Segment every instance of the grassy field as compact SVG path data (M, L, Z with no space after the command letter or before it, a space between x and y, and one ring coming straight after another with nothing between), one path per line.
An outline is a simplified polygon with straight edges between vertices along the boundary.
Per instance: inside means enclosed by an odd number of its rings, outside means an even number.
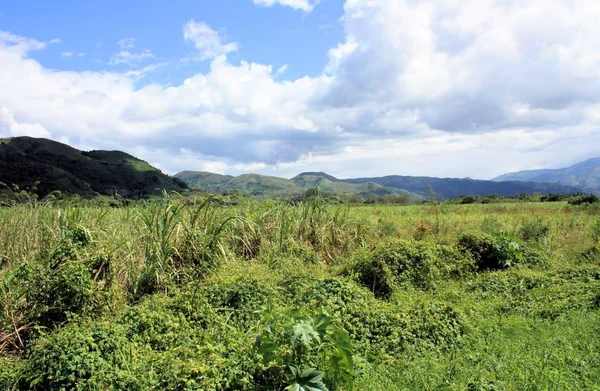
M191 200L167 196L161 200L114 208L86 204L26 205L0 209L0 389L177 390L600 390L600 209L556 203L512 203L457 205L445 203L404 206L381 205L361 206L327 205L318 198L293 206L273 201L245 201L233 204L220 198Z

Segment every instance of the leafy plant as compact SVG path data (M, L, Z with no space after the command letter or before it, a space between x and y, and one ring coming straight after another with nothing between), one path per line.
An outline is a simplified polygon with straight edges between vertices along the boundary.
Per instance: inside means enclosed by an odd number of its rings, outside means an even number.
M500 233L493 236L485 234L466 234L460 237L458 241L458 248L472 256L480 271L505 269L517 263L522 262L525 258L525 248L512 233Z
M309 368L302 370L296 367L290 366L289 369L292 375L288 377L289 385L284 389L288 391L328 391L328 389L323 381L324 373L313 368Z
M337 320L323 309L308 316L302 316L297 312L278 313L268 312L265 321L267 325L257 338L255 346L257 350L263 357L263 361L270 369L279 368L279 379L275 379L275 383L282 380L283 372L282 367L288 368L291 373L286 377L287 385L286 390L327 390L326 381L335 386L352 386L354 374L353 347L347 331L343 329ZM319 371L314 367L322 368L323 372Z

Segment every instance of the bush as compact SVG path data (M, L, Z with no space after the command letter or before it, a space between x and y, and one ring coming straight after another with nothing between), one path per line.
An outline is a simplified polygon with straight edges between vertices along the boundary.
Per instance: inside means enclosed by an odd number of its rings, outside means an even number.
M590 205L600 203L600 198L593 194L580 194L569 199L568 203L571 205Z
M476 264L479 271L494 270L502 270L511 266L524 260L525 254L523 245L511 234L504 233L492 236L485 234L466 234L459 238L458 244L458 248L472 256Z
M534 220L528 220L523 223L519 230L519 236L522 240L527 241L545 241L550 231L549 226L544 223L541 219L536 219Z
M264 286L255 280L249 279L239 279L231 283L216 283L209 286L204 289L204 293L209 304L220 314L224 316L234 325L243 329L246 329L256 324L260 318L260 313L267 305L276 303L276 292L270 287Z
M370 358L390 356L398 357L410 346L443 349L449 348L460 342L465 330L463 318L450 307L433 303L417 304L405 310L380 302L369 292L349 281L337 278L322 280L308 288L298 302L311 308L322 307L339 318L343 327L348 331L357 351Z
M126 338L123 327L106 323L96 323L88 326L73 324L65 327L41 339L33 346L23 371L20 389L44 390L57 389L142 389L136 386L137 381L134 374L125 369L131 366L132 354L139 349Z
M463 254L450 247L434 244L405 241L388 245L372 254L365 255L353 266L352 271L359 283L372 291L376 297L388 299L396 287L404 285L410 285L423 290L435 288L435 282L442 278L455 278L463 276L472 269L472 261Z

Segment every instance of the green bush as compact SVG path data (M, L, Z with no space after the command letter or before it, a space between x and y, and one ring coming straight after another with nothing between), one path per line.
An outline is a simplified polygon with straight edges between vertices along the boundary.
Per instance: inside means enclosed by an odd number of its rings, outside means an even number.
M32 348L24 368L19 389L45 390L74 389L90 390L95 389L141 389L133 372L129 370L134 354L140 354L138 347L127 339L123 327L107 323L98 322L90 325L71 324L51 334L40 339Z
M461 343L464 335L466 334L466 327L463 315L448 305L437 303L421 303L409 312L409 328L410 334L415 340L417 347L424 347L434 350L442 350L451 348Z
M477 234L466 234L460 237L458 241L458 248L472 256L476 264L479 271L494 270L502 270L522 261L525 259L525 251L524 246L511 234L507 233L495 234L497 235Z
M396 288L403 285L410 285L419 289L427 290L435 287L436 282L443 278L459 278L470 272L472 268L472 261L463 254L451 247L427 243L404 241L398 243L387 245L372 254L363 255L353 266L352 271L359 283L369 289L379 298L388 299Z
M254 326L259 321L261 311L269 305L276 303L277 299L277 295L273 288L264 285L253 279L239 279L231 283L217 283L207 286L204 290L204 294L208 302L217 312L225 317L231 324L244 329Z
M550 227L539 218L525 221L519 229L518 233L520 238L525 241L545 241L547 238L550 231Z
M8 391L17 390L19 389L19 384L22 374L23 369L25 362L16 357L6 356L8 357L0 357L0 389Z
M349 333L357 349L366 355L393 354L402 352L410 340L408 329L408 321L405 315L392 310L389 306L384 306L376 300L372 293L358 286L353 282L338 278L331 278L319 282L308 288L303 295L299 297L298 303L309 308L317 308L321 307L339 318L343 326Z
M465 332L463 317L450 307L434 303L417 304L406 310L402 310L389 304L378 301L371 293L349 281L337 278L322 280L308 288L298 301L306 307L322 307L339 318L343 327L348 331L357 351L370 358L388 356L399 357L410 346L440 349L450 348L460 342Z

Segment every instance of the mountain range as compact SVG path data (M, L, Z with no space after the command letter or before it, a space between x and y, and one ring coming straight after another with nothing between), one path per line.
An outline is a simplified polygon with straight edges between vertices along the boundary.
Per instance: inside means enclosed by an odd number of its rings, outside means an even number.
M528 170L505 174L493 179L498 182L503 181L518 181L541 182L558 183L579 188L585 192L592 193L600 195L600 158L592 158L565 168L557 169L550 169Z
M0 181L7 186L0 186L5 190L14 184L23 189L36 187L37 194L42 197L56 190L66 193L88 197L119 194L129 198L156 194L160 189L182 191L189 187L214 192L238 192L259 196L278 196L285 197L299 195L318 185L324 192L348 195L371 196L402 196L415 201L431 197L432 190L439 199L455 198L464 195L483 195L494 194L506 196L522 193L549 193L600 192L600 158L591 159L567 168L556 170L533 170L503 175L491 181L470 179L402 176L394 175L381 177L340 179L322 172L305 172L291 179L255 174L247 174L235 176L193 171L183 171L172 177L163 173L146 162L121 151L81 151L62 143L46 139L27 137L0 138Z
M380 177L364 178L340 179L324 173L316 172L307 172L290 179L253 174L246 174L238 176L223 175L205 172L184 171L174 175L192 187L199 188L215 192L230 192L235 191L255 195L273 195L277 196L298 194L318 185L325 192L366 195L406 194L410 199L421 200L432 196L431 191L436 192L435 196L441 199L455 198L465 194L476 195L483 195L494 194L506 196L522 193L552 193L567 194L582 191L575 187L560 184L511 181L507 182L499 182L469 179L401 176L396 175Z
M62 143L46 139L26 137L0 138L0 181L10 188L14 183L22 189L37 187L36 193L42 197L55 190L70 194L78 194L84 197L92 197L98 195L113 195L117 193L124 197L138 197L152 194L162 189L180 191L187 188L186 184L161 172L146 162L120 151L81 151Z

